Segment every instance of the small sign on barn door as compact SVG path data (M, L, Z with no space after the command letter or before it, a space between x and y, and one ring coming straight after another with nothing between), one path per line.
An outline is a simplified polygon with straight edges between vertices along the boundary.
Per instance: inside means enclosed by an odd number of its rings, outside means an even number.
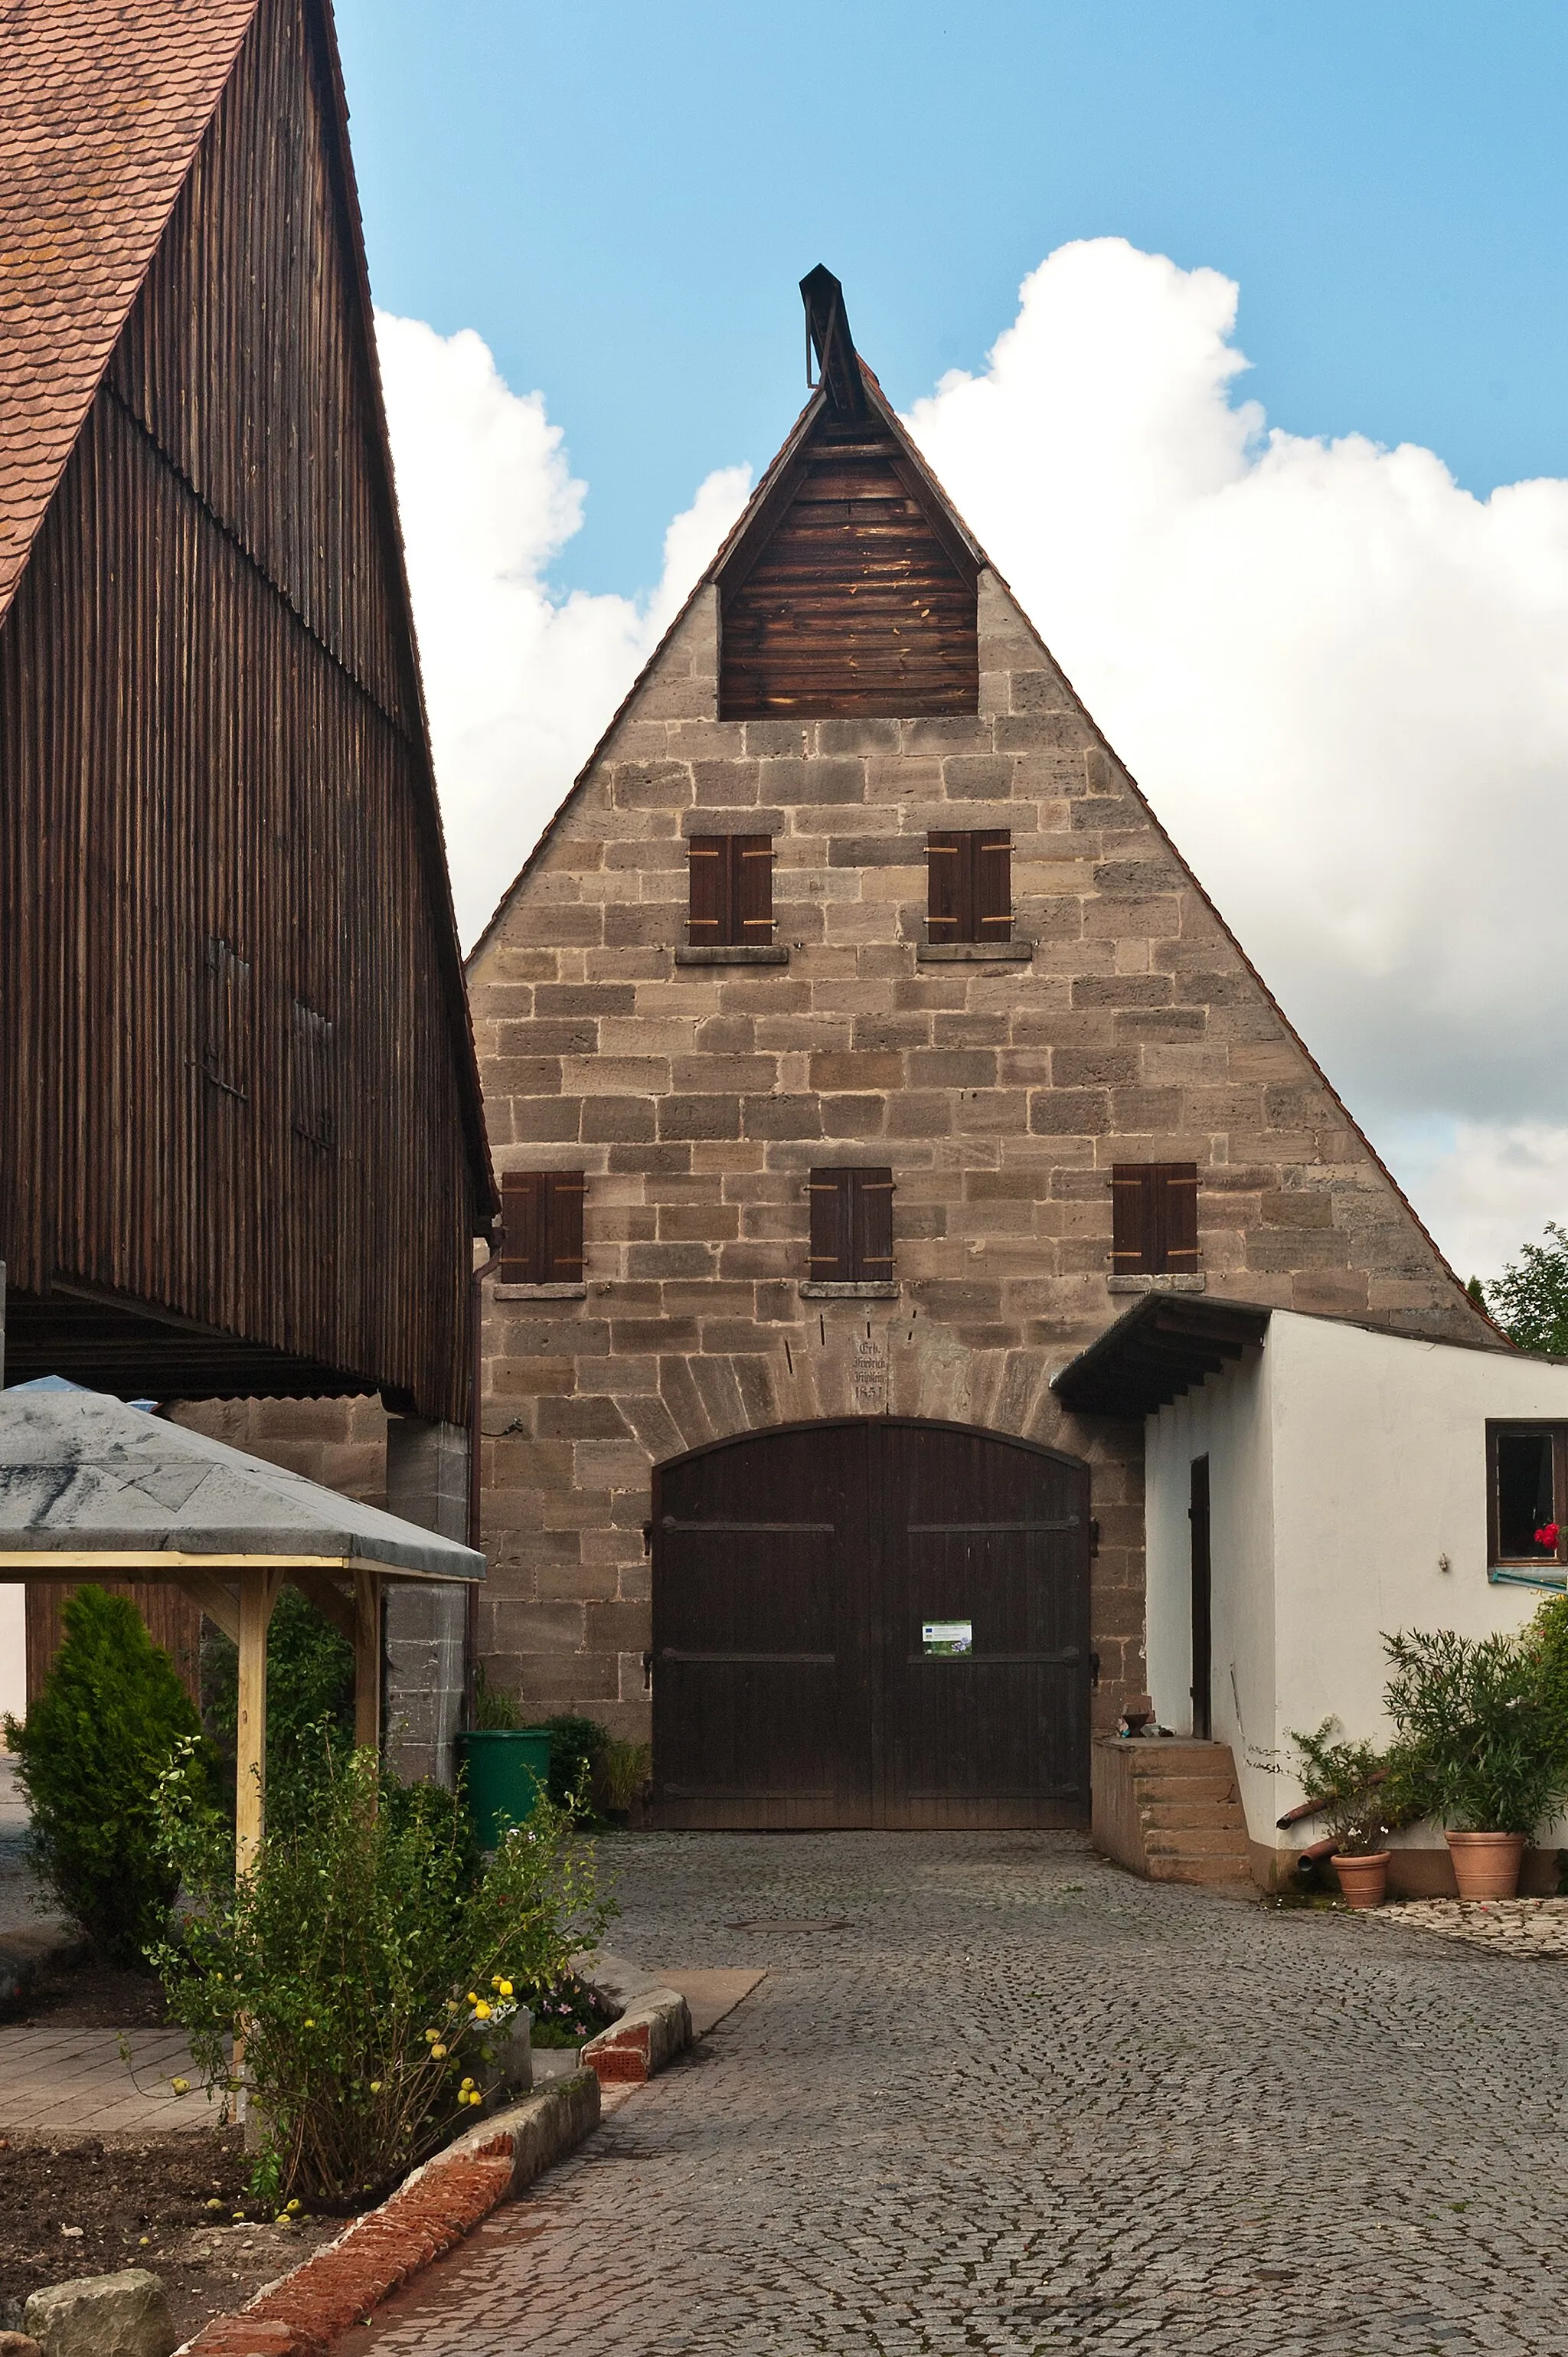
M972 1652L972 1621L967 1620L922 1622L922 1652L927 1657L950 1657L968 1654Z

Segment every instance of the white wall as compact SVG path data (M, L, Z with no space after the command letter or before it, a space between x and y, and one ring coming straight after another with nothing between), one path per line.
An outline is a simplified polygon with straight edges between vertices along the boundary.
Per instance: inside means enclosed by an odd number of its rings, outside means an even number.
M1193 1732L1191 1628L1191 1526L1188 1515L1192 1460L1206 1454L1209 1458L1212 1655L1211 1673L1212 1733L1233 1746L1239 1765L1249 1744L1271 1740L1273 1705L1274 1597L1271 1569L1273 1545L1270 1397L1273 1370L1268 1354L1250 1353L1224 1377L1204 1383L1148 1420L1146 1427L1147 1640L1151 1692L1159 1723L1184 1736Z
M1273 1821L1302 1794L1287 1768L1291 1729L1312 1730L1332 1715L1351 1737L1386 1739L1384 1631L1446 1627L1472 1636L1523 1626L1546 1592L1488 1583L1485 1430L1488 1417L1568 1419L1568 1365L1380 1334L1337 1321L1274 1311L1262 1349L1148 1420L1149 1661L1161 1722L1186 1731L1185 1692L1189 1683L1187 1511L1190 1458L1207 1449L1211 1458L1215 1736L1232 1743L1252 1839L1299 1846L1316 1837L1311 1824L1278 1835ZM1422 1846L1441 1843L1440 1830L1423 1825L1399 1838ZM1229 1687L1233 1664L1240 1714Z
M25 1587L0 1583L0 1715L8 1712L20 1718L26 1715L26 1663Z

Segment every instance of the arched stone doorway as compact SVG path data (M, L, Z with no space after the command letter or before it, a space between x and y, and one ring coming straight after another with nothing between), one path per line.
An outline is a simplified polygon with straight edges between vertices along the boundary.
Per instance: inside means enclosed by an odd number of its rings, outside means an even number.
M1080 1460L1015 1437L914 1418L861 1418L777 1427L710 1444L654 1469L652 1533L654 1808L663 1827L1013 1827L1080 1824L1089 1805L1089 1469Z

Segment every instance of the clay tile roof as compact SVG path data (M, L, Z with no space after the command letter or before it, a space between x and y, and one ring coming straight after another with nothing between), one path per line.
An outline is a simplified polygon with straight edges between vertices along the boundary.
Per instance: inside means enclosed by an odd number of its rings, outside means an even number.
M34 539L256 6L252 0L0 0L0 617L8 607Z

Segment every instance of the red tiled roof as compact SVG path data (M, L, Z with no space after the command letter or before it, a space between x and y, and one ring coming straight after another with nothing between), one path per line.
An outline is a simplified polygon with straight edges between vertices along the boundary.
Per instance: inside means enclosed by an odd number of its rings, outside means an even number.
M40 523L256 6L250 0L0 0L0 617L7 608Z

